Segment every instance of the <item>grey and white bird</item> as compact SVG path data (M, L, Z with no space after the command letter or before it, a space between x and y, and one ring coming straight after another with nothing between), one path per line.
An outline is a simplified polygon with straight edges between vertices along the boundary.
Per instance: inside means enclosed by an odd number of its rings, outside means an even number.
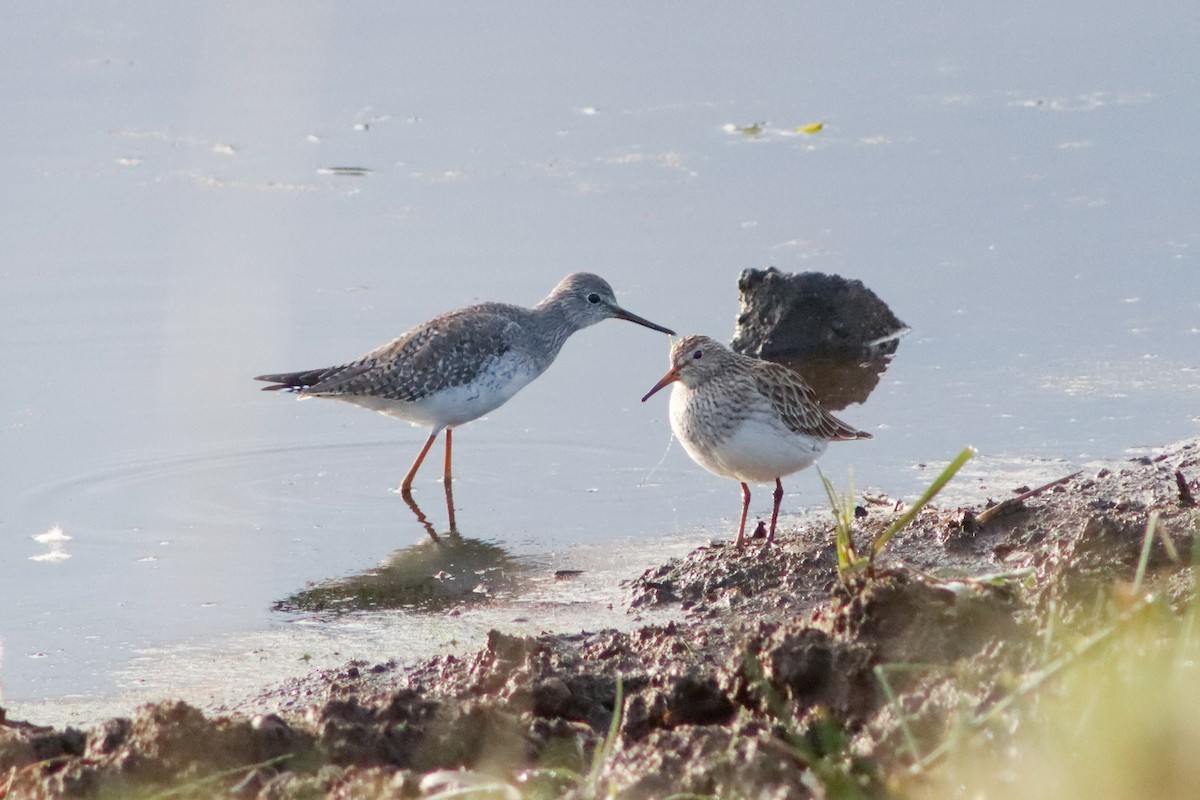
M673 331L620 308L610 285L598 275L580 272L568 275L540 302L531 308L489 301L444 313L357 359L341 365L293 372L261 375L254 379L272 383L264 391L287 390L305 397L325 397L352 403L432 430L400 486L401 493L410 499L413 479L439 433L445 431L444 481L448 490L451 479L452 430L498 408L545 371L555 359L566 340L575 332L610 318L626 320L671 335Z

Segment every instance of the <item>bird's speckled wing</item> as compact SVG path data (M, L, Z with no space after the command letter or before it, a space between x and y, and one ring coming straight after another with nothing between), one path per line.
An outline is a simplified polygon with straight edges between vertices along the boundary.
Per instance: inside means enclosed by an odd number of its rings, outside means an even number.
M351 363L331 370L303 391L305 395L338 397L361 395L413 403L441 390L471 383L492 363L508 354L519 340L522 328L517 321L525 310L500 304L481 304L442 315Z
M841 441L873 438L871 434L853 428L824 410L820 405L813 391L798 373L780 364L743 356L747 361L759 389L770 401L773 407L788 428L797 433L832 441Z

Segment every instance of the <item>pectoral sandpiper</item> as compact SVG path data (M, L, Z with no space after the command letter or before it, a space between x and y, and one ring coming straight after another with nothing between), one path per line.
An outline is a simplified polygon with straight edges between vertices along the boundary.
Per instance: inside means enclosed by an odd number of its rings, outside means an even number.
M750 494L748 482L763 483L775 482L774 504L767 541L773 541L783 490L780 478L812 465L831 441L870 439L872 435L850 427L821 408L810 388L797 373L781 365L736 353L709 337L692 335L675 342L670 352L671 370L642 398L643 402L668 384L675 383L670 400L670 425L692 459L714 474L741 482L743 504L736 545L743 545Z

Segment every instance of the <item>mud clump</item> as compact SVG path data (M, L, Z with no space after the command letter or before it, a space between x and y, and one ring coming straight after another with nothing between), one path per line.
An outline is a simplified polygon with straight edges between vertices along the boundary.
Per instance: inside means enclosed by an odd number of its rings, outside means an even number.
M776 544L710 545L629 581L630 613L671 611L674 621L633 629L525 636L491 632L484 648L465 656L442 655L411 666L354 663L337 673L278 688L229 716L211 716L185 703L162 702L88 728L55 730L0 718L0 789L12 797L107 796L168 791L181 796L224 796L267 799L412 797L503 784L527 796L651 798L677 794L771 797L821 797L842 786L850 797L895 797L888 777L908 768L913 748L927 753L955 730L963 710L993 707L1044 662L1046 608L1083 635L1094 625L1098 597L1119 604L1138 567L1148 516L1155 513L1160 537L1153 542L1141 585L1162 592L1182 608L1195 596L1188 565L1200 515L1190 496L1200 471L1200 441L1192 440L1082 474L978 524L981 508L928 508L886 548L872 575L840 578L827 513L780 533ZM886 527L901 510L887 499L857 521L855 535L863 542Z
M328 761L340 766L390 767L425 772L442 769L455 769L488 761L503 763L522 763L527 760L529 747L524 726L518 724L516 716L498 704L485 702L451 703L426 699L411 690L396 692L386 704L360 704L356 699L331 701L317 715L318 746Z
M945 587L919 580L907 571L893 571L869 581L861 581L837 592L829 609L829 622L833 629L853 641L875 642L875 658L882 663L909 663L922 662L949 663L974 655L993 641L1018 641L1030 635L1015 618L1019 607L1010 585L999 588L982 585L971 586L960 593Z
M249 764L273 762L306 754L314 740L275 715L256 715L246 718L210 720L199 710L181 701L142 706L131 718L118 718L106 721L83 734L70 727L60 733L31 728L0 728L0 764L10 770L11 796L69 796L90 794L105 784L117 787L179 783Z

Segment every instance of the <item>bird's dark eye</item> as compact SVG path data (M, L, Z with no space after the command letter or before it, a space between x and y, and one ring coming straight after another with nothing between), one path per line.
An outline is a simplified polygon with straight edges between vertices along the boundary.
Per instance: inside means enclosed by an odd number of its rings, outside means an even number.
M593 292L588 295L587 299L589 303L596 304L600 302L601 298L598 293Z
M701 359L703 355L703 351L701 350L696 350L693 355L694 360L695 359Z

